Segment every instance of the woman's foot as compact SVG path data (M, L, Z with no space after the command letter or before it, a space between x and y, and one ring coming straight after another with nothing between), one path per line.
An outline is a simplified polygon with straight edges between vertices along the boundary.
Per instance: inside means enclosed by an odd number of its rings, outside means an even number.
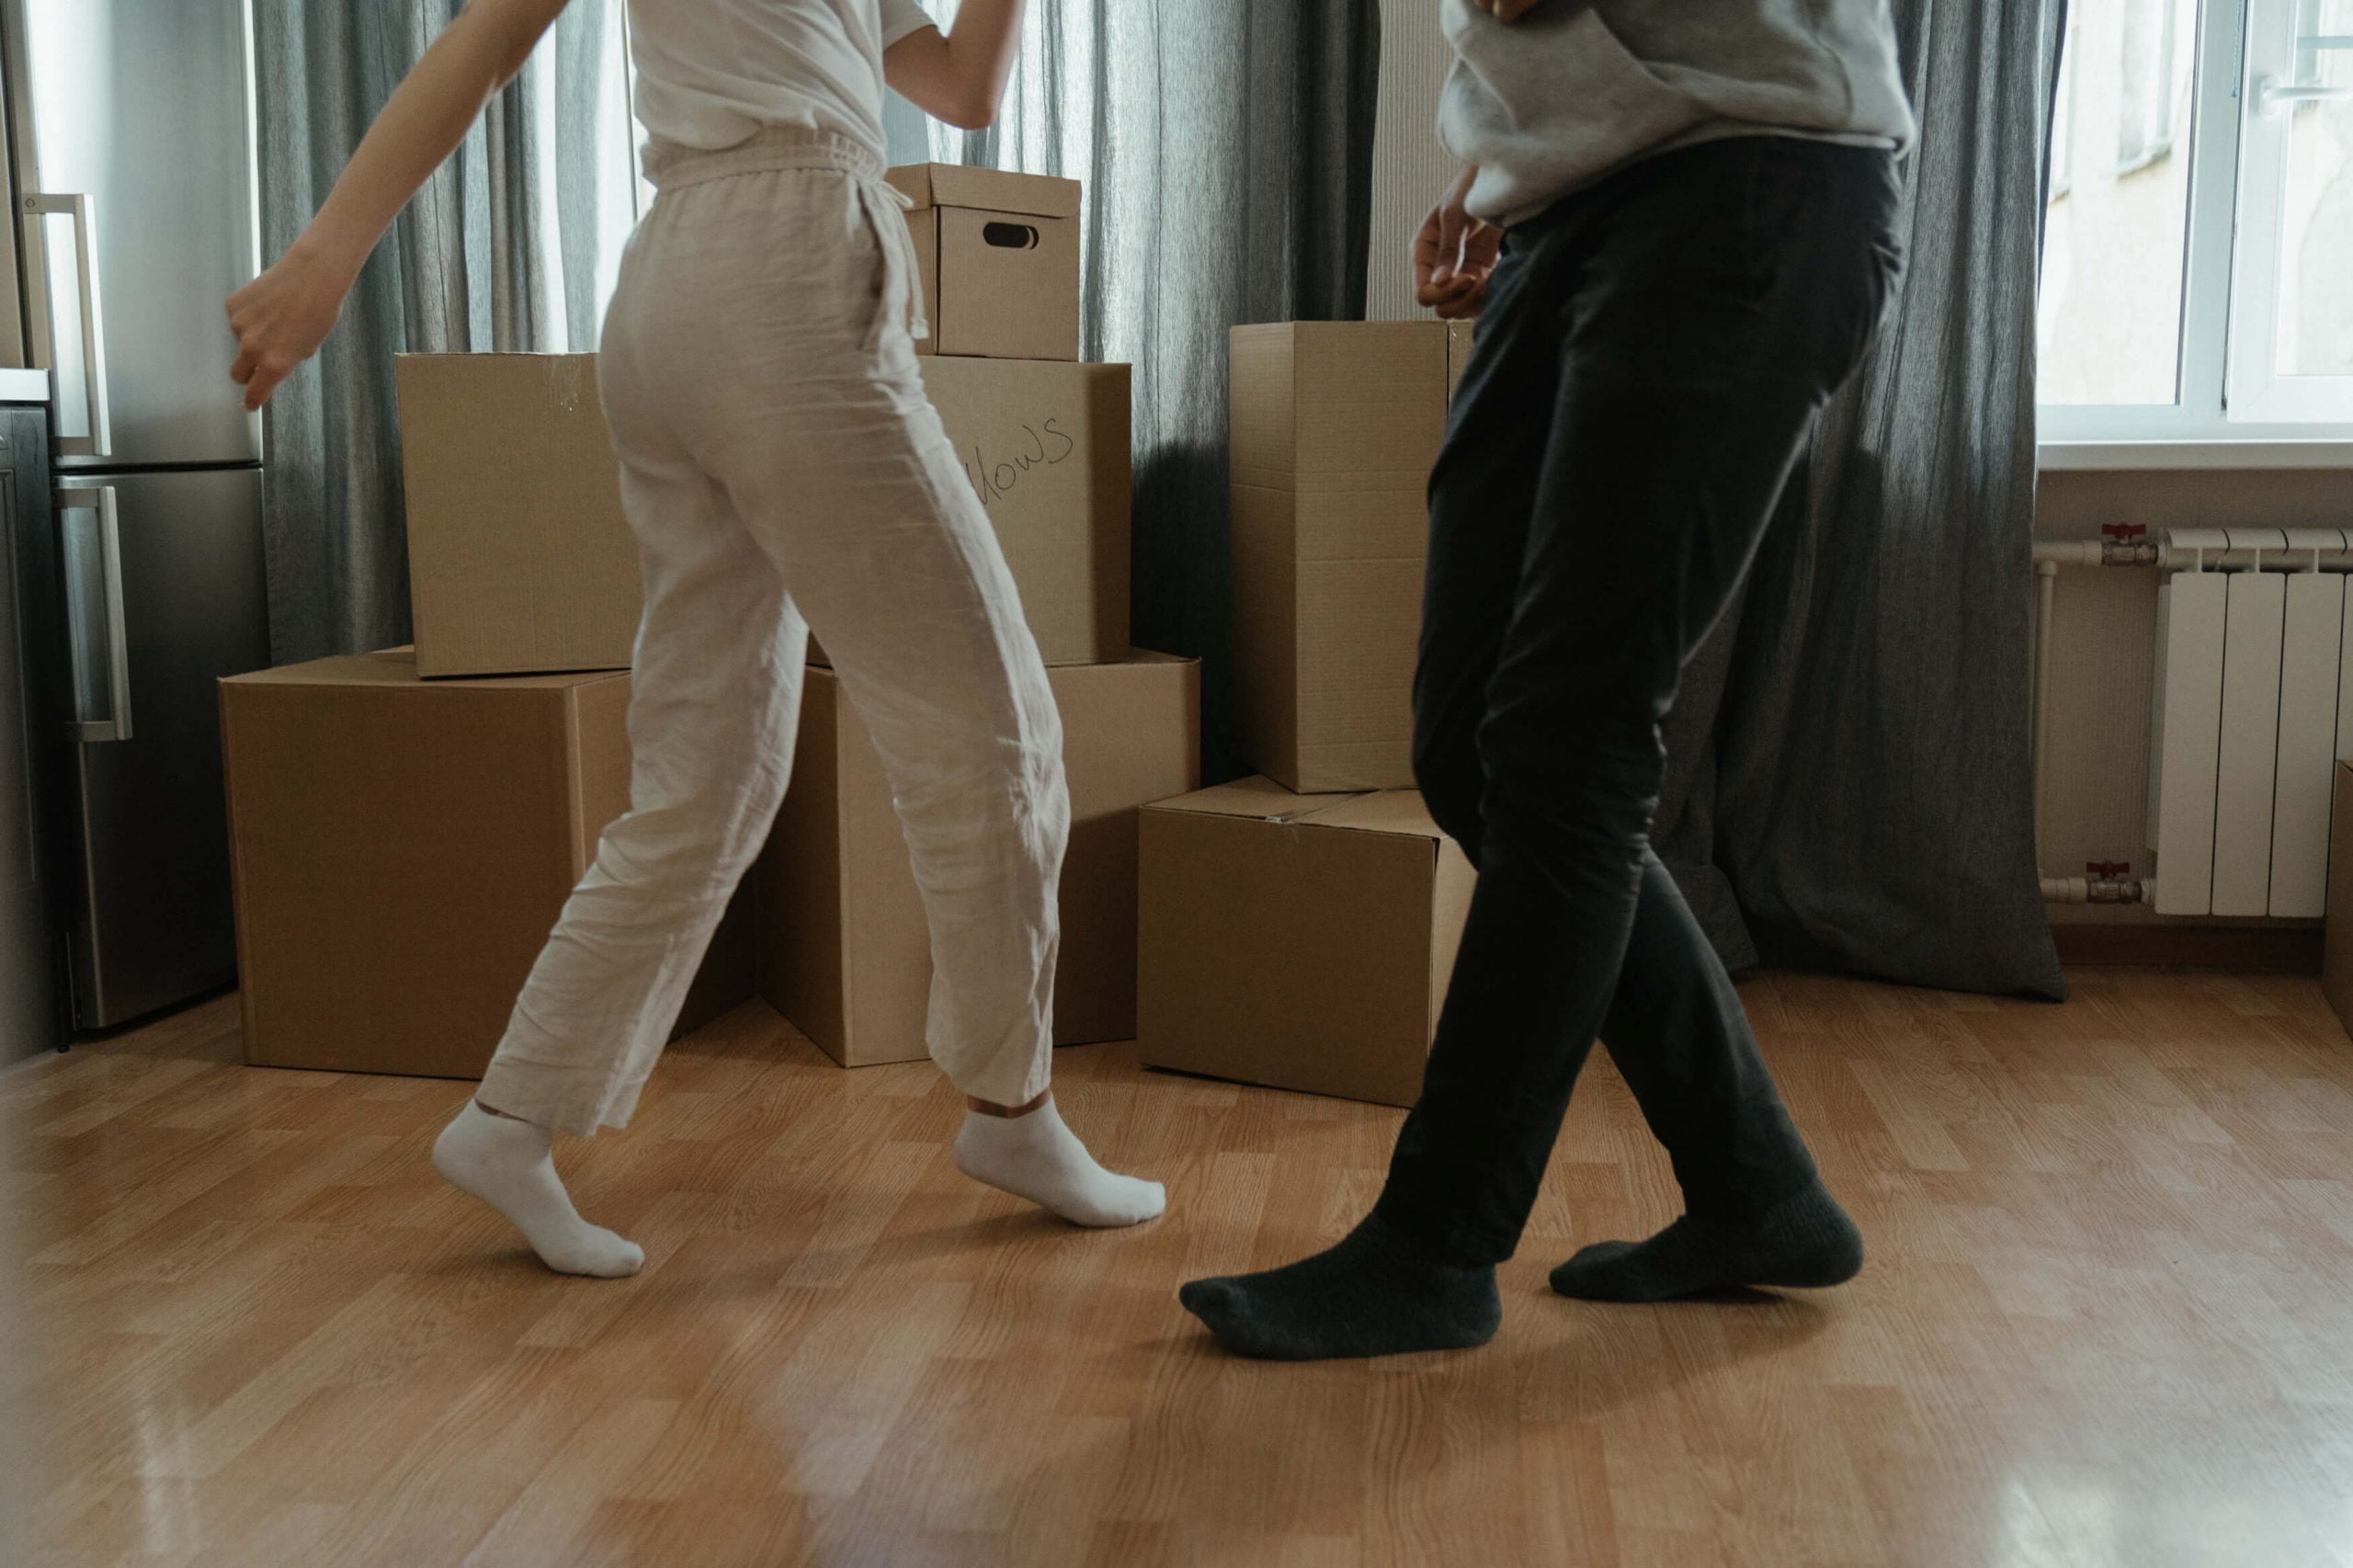
M1563 1296L1592 1301L1643 1302L1739 1288L1825 1288L1847 1282L1859 1271L1864 1257L1859 1232L1824 1188L1817 1183L1779 1202L1755 1221L1735 1224L1697 1220L1688 1214L1643 1243L1611 1241L1587 1245L1551 1273L1552 1289Z
M1284 1267L1256 1274L1196 1280L1180 1289L1180 1302L1203 1321L1222 1345L1237 1355L1287 1360L1357 1358L1484 1345L1500 1324L1501 1306L1493 1267L1464 1267L1433 1259L1374 1215L1331 1249Z
M1093 1228L1127 1227L1159 1216L1165 1209L1165 1191L1160 1184L1108 1172L1099 1165L1062 1119L1050 1096L1017 1115L993 1109L970 1108L954 1147L954 1164L968 1176L1040 1205L1072 1223Z
M471 1100L437 1139L432 1154L437 1170L460 1189L492 1206L517 1226L546 1267L559 1273L604 1278L628 1277L638 1272L644 1259L641 1247L610 1231L586 1222L576 1211L552 1165L551 1134L532 1123L489 1112Z

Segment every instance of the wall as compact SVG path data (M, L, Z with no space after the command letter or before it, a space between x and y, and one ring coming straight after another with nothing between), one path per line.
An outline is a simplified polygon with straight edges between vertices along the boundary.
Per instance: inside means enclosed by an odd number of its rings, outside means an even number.
M2057 578L2052 656L2051 752L2045 768L2040 861L2047 875L2080 874L2086 861L2130 860L2138 875L2150 871L2145 817L2157 569L2062 567ZM2345 527L2353 524L2353 470L2054 472L2040 477L2036 534L2043 539L2092 539L2108 523L2146 525L2153 538L2170 528L2199 527ZM2054 921L2084 923L2156 923L2145 909L2054 909Z

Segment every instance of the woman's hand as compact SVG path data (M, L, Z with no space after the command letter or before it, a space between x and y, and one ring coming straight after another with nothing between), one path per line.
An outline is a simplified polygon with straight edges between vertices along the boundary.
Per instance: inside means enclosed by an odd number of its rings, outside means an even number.
M1413 244L1416 302L1446 320L1477 317L1482 308L1487 283L1500 255L1501 230L1468 213L1465 203L1479 169L1467 165L1425 221Z
M240 347L231 377L245 388L244 407L259 410L283 378L315 351L334 324L358 268L403 207L460 142L492 95L516 75L569 0L469 0L388 99L324 203L287 256L228 301L230 322Z
M1469 0L1472 6L1492 15L1499 21L1509 23L1517 20L1540 4L1542 0Z
M240 349L231 371L232 379L245 388L244 405L248 411L259 410L288 374L314 354L338 318L353 278L349 271L299 245L227 301L228 318Z

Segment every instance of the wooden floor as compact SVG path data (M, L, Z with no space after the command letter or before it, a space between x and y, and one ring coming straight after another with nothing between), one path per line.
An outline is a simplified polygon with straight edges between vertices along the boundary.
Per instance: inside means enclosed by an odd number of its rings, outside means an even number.
M1543 1291L1543 1270L1579 1242L1656 1226L1675 1211L1668 1174L1614 1073L1589 1074L1523 1255L1506 1269L1506 1324L1483 1351L1313 1367L1245 1364L1220 1356L1174 1300L1187 1277L1280 1262L1336 1236L1373 1197L1398 1115L1373 1108L1139 1073L1121 1047L1063 1052L1061 1093L1068 1117L1109 1158L1170 1184L1171 1217L1128 1233L1074 1233L961 1180L946 1154L958 1105L926 1066L839 1072L755 1004L673 1050L630 1131L565 1154L583 1207L646 1244L646 1271L624 1283L551 1278L427 1168L427 1137L467 1092L458 1084L244 1069L229 1002L0 1079L7 1211L18 1221L5 1333L22 1375L0 1480L17 1489L13 1563L183 1565L868 1564L1640 1564L1676 1568L1844 1564L1990 1568L2353 1565L2353 1049L2308 981L2083 972L2066 1006L2001 1003L1814 979L1763 980L1746 992L1789 1096L1872 1248L1863 1278L1827 1296L1640 1308L1569 1304Z

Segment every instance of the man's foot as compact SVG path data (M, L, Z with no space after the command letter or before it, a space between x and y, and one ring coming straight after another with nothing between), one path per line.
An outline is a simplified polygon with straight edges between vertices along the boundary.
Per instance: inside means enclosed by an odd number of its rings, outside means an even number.
M1196 1280L1181 1287L1180 1302L1205 1323L1222 1345L1239 1356L1295 1360L1368 1357L1484 1345L1500 1324L1501 1306L1493 1267L1461 1267L1426 1257L1414 1244L1375 1217L1369 1217L1335 1247L1284 1267L1256 1274Z
M518 1227L546 1267L559 1273L604 1278L633 1276L643 1264L642 1248L608 1230L588 1223L577 1213L552 1165L551 1134L532 1123L488 1112L471 1100L438 1138L432 1153L436 1168L456 1187L497 1210Z
M1160 1184L1108 1172L1097 1163L1048 1098L1035 1108L1012 1116L972 1109L953 1146L955 1165L969 1177L1034 1202L1072 1223L1091 1228L1122 1228L1158 1217L1165 1207L1165 1190Z
M1860 1269L1864 1253L1859 1230L1818 1183L1780 1202L1755 1221L1735 1225L1699 1221L1688 1214L1643 1243L1611 1241L1587 1245L1551 1273L1551 1288L1563 1296L1592 1301L1654 1301L1737 1288L1825 1288L1849 1281Z

